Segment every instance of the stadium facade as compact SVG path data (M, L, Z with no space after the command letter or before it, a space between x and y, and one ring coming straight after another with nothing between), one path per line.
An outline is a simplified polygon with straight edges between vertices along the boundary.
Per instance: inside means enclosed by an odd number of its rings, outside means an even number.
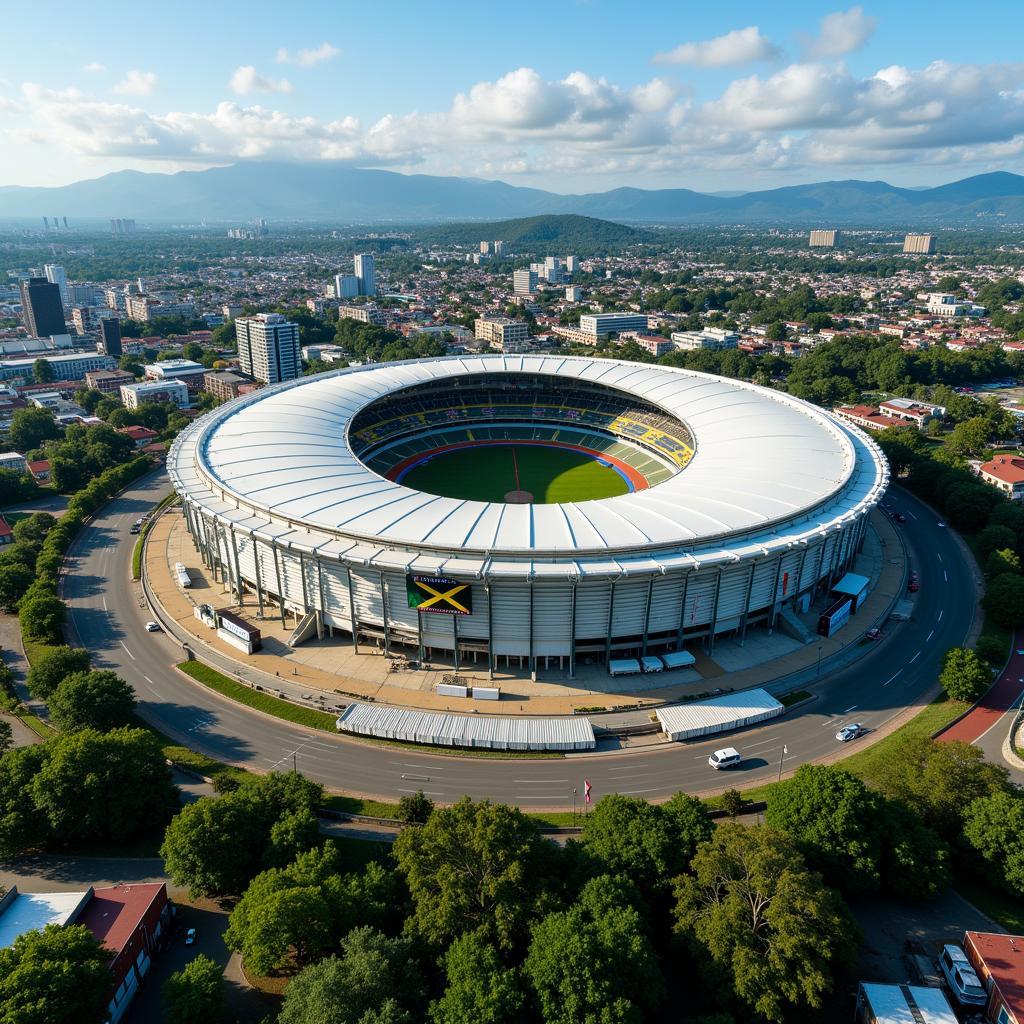
M852 563L889 478L885 458L867 435L814 406L770 389L687 370L585 357L513 355L441 358L352 368L287 383L236 399L196 421L178 437L167 459L171 479L183 502L185 521L205 566L239 602L262 614L411 654L530 669L559 666L572 677L578 664L676 650L775 622L782 609L828 588ZM567 445L629 470L638 484L618 497L558 504L473 501L410 489L400 482L407 467L467 444Z

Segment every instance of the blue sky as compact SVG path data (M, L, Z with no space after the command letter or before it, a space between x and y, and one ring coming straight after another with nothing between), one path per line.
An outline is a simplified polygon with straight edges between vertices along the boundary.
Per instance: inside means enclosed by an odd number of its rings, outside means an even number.
M1024 170L1024 4L995 0L967 8L947 2L848 5L824 3L545 2L276 2L220 0L166 4L104 0L86 13L79 2L8 5L0 67L0 184L59 184L124 168L170 171L252 159L332 160L403 171L487 177L569 193L625 186L719 189L759 188L829 178L883 178L898 184L933 184L992 169Z

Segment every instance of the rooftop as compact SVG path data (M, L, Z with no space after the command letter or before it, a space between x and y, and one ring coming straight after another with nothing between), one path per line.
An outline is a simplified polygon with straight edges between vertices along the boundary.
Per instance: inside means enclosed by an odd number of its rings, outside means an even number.
M1001 455L981 465L981 470L991 476L1006 483L1017 483L1024 482L1024 458L1006 455Z
M116 953L121 951L131 937L146 912L164 889L164 883L159 882L115 886L107 888L95 888L92 898L78 918L77 923L85 925L104 946Z
M1008 1008L1019 1021L1024 1021L1024 936L991 933L967 932L967 939L977 952Z
M15 886L0 903L0 949L12 946L18 937L28 931L41 929L50 924L64 925L75 919L78 912L91 895L92 890L80 892L34 893L20 893Z

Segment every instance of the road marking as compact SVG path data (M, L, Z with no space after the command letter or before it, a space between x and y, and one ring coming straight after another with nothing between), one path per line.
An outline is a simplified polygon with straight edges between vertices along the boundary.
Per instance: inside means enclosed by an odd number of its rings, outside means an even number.
M937 622L941 622L943 617L944 611L945 610L940 609L937 620Z
M618 781L631 778L640 777L646 777L647 773L643 772L639 772L630 774L622 775L617 775L613 777L613 781Z
M648 763L643 763L639 764L632 764L616 767L612 767L608 769L608 773L615 772L628 771L637 768L643 768L648 767Z
M431 776L414 775L406 773L403 773L400 778L405 781L418 781L427 782L431 781Z
M921 651L919 651L915 653L915 655L909 660L908 664L913 664L917 659L920 655Z
M120 644L122 647L132 660L136 660L135 657L127 647L123 641L120 641Z
M926 638L926 642L929 642L934 634L934 629L930 631L930 632Z
M646 793L658 791L659 787L653 787L655 788L641 789L629 791L621 791L620 795L630 795Z
M563 795L549 796L544 796L532 794L524 794L526 795L521 795L517 798L526 801L563 801L567 798Z
M426 795L435 796L441 796L444 794L439 791L426 791L397 788L398 792L414 794L417 793L422 792Z
M539 779L537 780L512 780L514 784L526 784L530 785L537 784L560 783L568 783L569 779Z
M938 558L941 563L943 560L941 553L938 553Z
M888 686L892 682L902 673L902 669L900 669L888 680L882 686Z
M948 583L948 573L945 569L944 572L944 581Z
M908 509L905 513L915 520L918 518L913 512Z
M102 600L103 608L106 613L108 610L106 598L104 597Z
M844 711L843 714L848 714L854 710L856 710L858 706L854 705Z
M390 764L398 766L409 767L426 770L441 771L445 769L431 765L427 765L399 762L389 762Z

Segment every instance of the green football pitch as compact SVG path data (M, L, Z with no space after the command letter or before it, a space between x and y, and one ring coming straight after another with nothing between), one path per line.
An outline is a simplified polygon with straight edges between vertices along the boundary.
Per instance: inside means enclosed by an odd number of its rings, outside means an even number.
M470 500L503 502L512 491L529 492L534 503L549 503L583 501L620 495L629 492L629 486L619 473L582 453L566 449L533 445L483 445L452 450L436 456L410 470L401 481L405 486L433 494Z

